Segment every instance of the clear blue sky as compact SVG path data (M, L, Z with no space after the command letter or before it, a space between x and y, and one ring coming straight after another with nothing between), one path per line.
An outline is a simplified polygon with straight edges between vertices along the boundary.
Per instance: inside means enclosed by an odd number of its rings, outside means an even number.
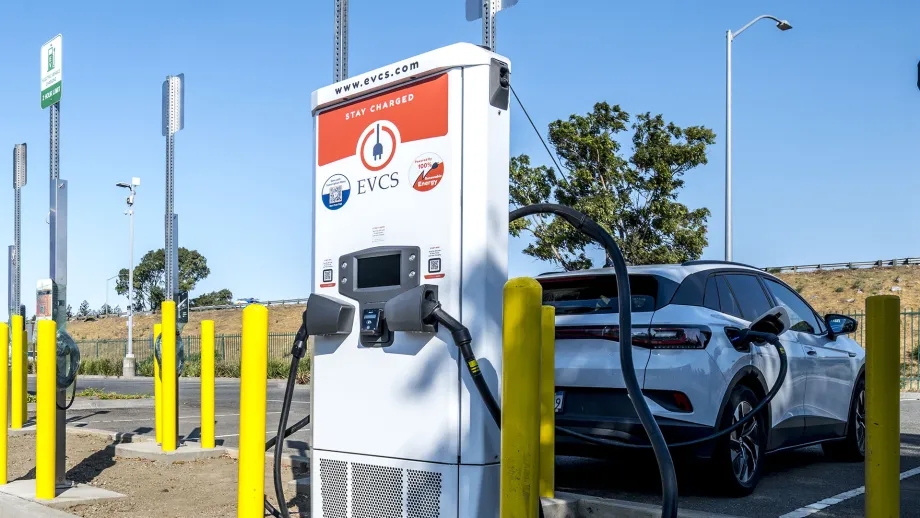
M333 1L220 2L221 7L171 0L156 2L15 2L4 4L4 31L0 32L4 86L0 102L0 152L9 157L16 142L29 143L29 182L23 192L23 302L33 314L35 280L48 276L48 113L39 108L39 46L59 32L64 34L61 173L70 183L68 300L75 309L84 298L96 309L105 301L106 280L128 264L124 192L113 185L139 175L142 181L136 205L136 261L148 250L163 247L164 141L160 134L160 87L165 75L184 72L187 83L186 129L177 136L176 211L180 216L180 245L203 252L213 273L195 291L230 288L236 297L291 298L309 294L312 133L309 92L332 81ZM682 125L701 124L716 130L718 143L709 149L709 164L690 173L680 199L691 207L707 206L712 212L704 259L723 257L725 35L763 12L789 19L795 28L782 34L765 20L741 35L734 43L734 259L762 266L917 256L920 180L915 156L920 138L920 92L915 84L920 53L920 2L759 1L755 2L657 0L645 2L520 0L517 6L499 14L498 51L512 59L514 86L543 132L550 121L588 111L598 99L618 104L631 113L650 110ZM480 42L480 23L465 20L462 0L350 0L350 75L458 41ZM549 159L520 110L513 106L511 150L543 162ZM519 253L524 243L512 240L511 274L535 274L550 268ZM7 171L0 244L12 244L12 191ZM125 306L126 299L114 295L114 280L109 286L110 303ZM0 294L6 296L6 275L1 275Z

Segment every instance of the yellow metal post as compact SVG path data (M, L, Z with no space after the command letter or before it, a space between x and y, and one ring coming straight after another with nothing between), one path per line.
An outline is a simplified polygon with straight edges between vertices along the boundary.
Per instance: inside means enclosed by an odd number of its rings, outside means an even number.
M540 284L532 278L521 277L508 280L504 287L503 300L502 404L500 487L500 518L534 518L539 515L540 400L542 313L542 289Z
M36 499L53 499L56 495L55 471L57 454L56 447L56 398L57 384L56 324L54 320L39 320L38 325L37 361L36 382L37 391L36 434Z
M865 507L865 517L870 518L899 517L900 489L900 456L899 387L900 374L899 369L900 303L898 296L882 295L868 297L866 301L866 412Z
M243 309L241 357L239 459L238 466L238 518L260 518L264 516L265 458L266 423L268 317L268 309L264 305L252 304ZM283 507L284 501L277 504Z
M176 301L167 300L162 303L161 352L162 363L161 376L161 393L163 401L162 405L161 416L163 426L162 439L162 450L167 452L176 450L178 440L176 399L177 389L176 338L175 334L176 324Z
M14 314L11 318L12 333L11 370L12 377L11 388L11 429L21 429L27 420L28 409L27 404L27 369L24 368L27 360L23 345L23 316Z
M3 364L0 368L0 414L4 419L2 430L0 434L0 484L6 484L8 476L7 468L8 464L8 424L7 417L9 413L8 395L9 379L9 368L7 367L9 360L9 326L5 323L0 322L0 364Z
M203 448L215 448L215 441L214 424L215 420L214 357L214 320L202 320L201 325L201 372L200 376L201 408L201 443Z
M542 306L542 331L540 397L540 474L539 489L541 497L554 498L555 439L555 355L554 351L555 341L555 308L551 306Z
M27 401L28 391L28 357L27 353L28 349L28 336L23 327L22 338L22 344L21 348L22 352L20 359L22 375L21 377L22 409L22 422L25 423L28 419L28 405Z
M162 404L163 400L162 391L162 384L159 364L154 356L153 362L154 366L154 388L155 410L155 430L156 442L162 445ZM154 340L154 344L161 333L162 324L156 323L153 328Z

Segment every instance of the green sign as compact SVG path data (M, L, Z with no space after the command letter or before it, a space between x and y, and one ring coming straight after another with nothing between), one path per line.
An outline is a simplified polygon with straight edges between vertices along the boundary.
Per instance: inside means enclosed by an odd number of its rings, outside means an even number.
M41 108L43 109L61 101L62 95L62 35L59 34L41 46Z

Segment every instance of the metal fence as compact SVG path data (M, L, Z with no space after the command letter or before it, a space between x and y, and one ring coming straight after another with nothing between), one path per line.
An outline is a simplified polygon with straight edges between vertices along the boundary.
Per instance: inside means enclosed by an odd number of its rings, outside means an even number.
M108 340L83 340L77 341L82 359L90 360L100 358L107 358L120 361L127 352L127 339L112 339ZM241 334L233 335L215 335L215 360L220 360L234 362L241 360ZM295 337L295 333L269 333L268 346L269 358L280 359L290 355L291 346ZM133 352L138 362L146 360L154 354L154 342L152 336L133 339ZM182 337L183 345L186 358L195 357L201 354L201 341L200 336L188 335Z
M900 385L902 391L920 391L920 312L901 312L900 373ZM857 332L850 336L865 349L865 313L843 313L858 320Z

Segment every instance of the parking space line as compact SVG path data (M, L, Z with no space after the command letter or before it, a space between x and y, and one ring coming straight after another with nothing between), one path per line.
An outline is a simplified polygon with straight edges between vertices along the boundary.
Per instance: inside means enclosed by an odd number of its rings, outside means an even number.
M791 512L781 515L780 518L802 518L821 511L829 507L840 503L851 498L861 495L865 493L865 486L860 487L808 505ZM899 478L902 480L920 474L920 467L901 473Z

